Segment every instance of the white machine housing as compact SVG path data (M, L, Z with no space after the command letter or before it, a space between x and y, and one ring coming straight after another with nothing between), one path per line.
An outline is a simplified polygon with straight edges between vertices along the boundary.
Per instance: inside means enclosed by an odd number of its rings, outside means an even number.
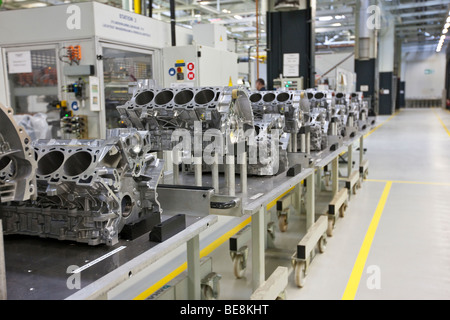
M28 52L34 50L49 49L56 53L56 68L57 82L52 89L51 96L55 96L60 100L66 100L69 109L75 99L74 93L67 92L65 88L77 81L81 77L86 83L86 96L80 104L78 110L73 110L74 115L86 115L89 120L88 126L89 138L106 138L107 124L109 116L106 111L105 94L105 74L103 57L106 48L120 50L125 55L130 52L144 54L150 57L151 78L157 81L162 86L163 74L161 52L163 48L171 45L171 31L170 24L165 22L96 2L88 2L29 9L5 11L0 12L0 18L2 31L0 35L0 102L7 106L12 106L11 102L10 77L8 62L8 54L12 52ZM81 47L82 56L80 66L93 66L94 71L93 75L68 75L65 69L68 65L58 59L58 54L63 48L77 45ZM176 39L178 45L187 45L192 43L192 30L176 26ZM38 98L50 90L47 86L40 88L18 88L25 89L23 93L13 93L28 97L33 96ZM91 104L90 79L98 86L97 105ZM122 84L116 91L126 91ZM110 109L115 110L114 104Z
M187 46L167 47L163 49L164 65L164 87L194 87L217 86L233 86L237 85L238 77L238 54L225 50L202 45L189 45ZM178 74L182 74L181 78Z

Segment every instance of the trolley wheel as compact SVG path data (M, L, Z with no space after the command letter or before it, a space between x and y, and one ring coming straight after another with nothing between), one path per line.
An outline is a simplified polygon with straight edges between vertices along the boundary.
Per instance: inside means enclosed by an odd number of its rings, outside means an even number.
M347 210L348 206L347 200L340 208L339 210L340 216L341 218L345 217L345 211Z
M234 274L237 279L241 279L244 275L246 267L245 269L244 266L244 257L242 256L236 256L233 262L234 262Z
M326 249L327 241L327 240L326 236L322 236L319 240L318 244L318 248L320 253L324 253Z
M328 219L327 236L332 237L333 235L333 231L335 223L334 219L330 218Z
M287 215L280 215L278 219L279 228L281 232L286 232L288 228Z
M203 299L206 300L215 300L213 290L209 285L206 285L202 286L202 291Z
M294 269L295 279L295 283L299 288L303 288L305 284L306 278L306 265L304 261L296 261L295 264Z

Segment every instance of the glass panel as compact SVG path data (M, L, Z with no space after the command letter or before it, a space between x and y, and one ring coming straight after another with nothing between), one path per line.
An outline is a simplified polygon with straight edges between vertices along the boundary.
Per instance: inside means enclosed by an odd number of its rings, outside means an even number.
M46 114L49 103L58 100L58 83L56 61L56 49L45 49L43 50L30 50L32 73L11 73L8 65L8 77L11 101L11 106L16 114L30 114L42 112Z
M152 66L152 58L151 54L147 54L116 49L108 48L103 48L105 97L106 115L106 121L107 129L115 128L119 127L120 116L116 109L117 106L125 104L132 96L128 92L128 83L136 81L140 79L153 79Z

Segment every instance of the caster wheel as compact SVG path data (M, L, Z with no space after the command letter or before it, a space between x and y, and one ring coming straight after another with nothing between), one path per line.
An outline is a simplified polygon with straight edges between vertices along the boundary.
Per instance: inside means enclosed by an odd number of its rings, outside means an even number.
M288 228L287 215L282 215L278 218L279 228L281 232L286 232Z
M237 279L241 279L244 275L245 271L244 264L243 262L244 258L243 256L237 256L234 260L234 274Z
M305 284L306 278L306 266L304 261L297 261L295 264L294 269L295 279L295 283L299 288L303 288Z
M202 292L203 300L214 300L214 297L212 289L210 286L202 286Z
M318 244L318 248L320 253L324 253L326 249L327 241L326 237L324 236L322 236L319 241Z
M329 219L328 221L327 236L332 237L333 235L334 226L335 224L334 219Z
M340 215L340 217L343 217L341 218L345 217L345 213L348 207L347 202L345 202L341 207L339 211Z

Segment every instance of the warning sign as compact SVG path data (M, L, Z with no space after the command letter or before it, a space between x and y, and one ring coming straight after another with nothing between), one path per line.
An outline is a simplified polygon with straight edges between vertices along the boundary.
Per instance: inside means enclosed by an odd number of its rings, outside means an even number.
M196 75L192 72L189 72L187 76L189 80L194 80L195 76Z
M194 69L194 64L192 63L188 63L187 68L190 72L191 71Z

